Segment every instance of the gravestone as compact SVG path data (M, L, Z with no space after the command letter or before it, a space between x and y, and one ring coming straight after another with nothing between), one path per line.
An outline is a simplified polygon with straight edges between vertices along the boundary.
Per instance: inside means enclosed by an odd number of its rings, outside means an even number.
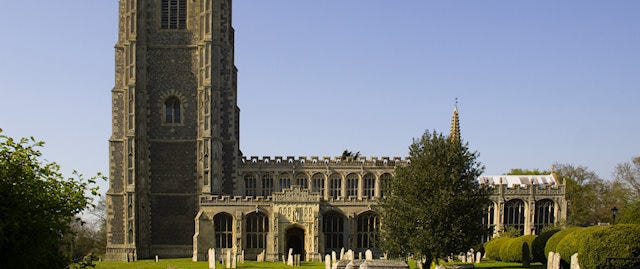
M578 253L575 253L575 254L571 256L571 260L570 269L580 269L580 267L578 259Z
M209 248L208 251L208 268L211 269L215 269L215 250L213 248Z
M335 250L334 252L333 250L331 253L332 260L332 264L335 263L336 263L337 259Z
M237 267L237 255L235 252L232 254L231 267L232 269L236 269Z
M548 253L547 264L546 268L548 269L552 269L553 268L554 254L556 254L552 251L551 251Z
M231 251L229 250L227 250L226 257L226 262L225 264L227 269L231 268Z
M240 256L239 255L239 260L237 260L241 263L244 263L245 257L244 259L245 255L244 257L245 252L243 249Z
M326 256L325 254L325 269L331 269L331 255L327 254Z
M288 252L287 261L287 265L292 266L294 265L294 262L292 252L293 254L293 250L291 247Z
M359 252L358 255L358 259L361 260L362 260L362 252Z
M257 257L257 261L260 262L264 262L265 260L265 250L264 250L258 254Z
M159 262L159 258L158 255L155 255L155 261L156 263Z
M552 269L560 269L561 259L561 255L558 253L554 253L553 263L552 266L553 266Z
M373 260L373 254L371 250L367 249L365 252L365 260Z
M478 251L476 254L475 264L476 263L481 263L482 257L482 253Z
M347 252L346 257L347 255L346 259L348 260L352 260L356 259L354 257L354 253L350 248Z
M341 260L345 259L344 255L345 253L345 249L343 248L345 247L341 248L339 259Z

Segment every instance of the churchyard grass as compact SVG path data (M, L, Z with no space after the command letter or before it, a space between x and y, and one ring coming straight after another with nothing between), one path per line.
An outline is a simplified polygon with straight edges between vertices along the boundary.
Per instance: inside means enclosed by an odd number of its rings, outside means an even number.
M125 262L96 262L96 269L167 269L171 268L180 269L208 269L208 262L194 262L190 259L160 259L158 263L153 260L143 260L129 263ZM293 268L285 265L281 262L256 262L248 261L242 264L238 264L237 269L247 269L251 268L262 269ZM476 268L497 269L509 268L510 269L524 268L518 263L509 263L494 261L485 261L479 264L474 264ZM314 262L303 262L301 268L320 269L324 269L324 263ZM539 263L535 263L531 265L530 269L543 269L544 267ZM409 261L410 268L413 269L417 268L415 262ZM217 263L216 269L225 269L224 265Z

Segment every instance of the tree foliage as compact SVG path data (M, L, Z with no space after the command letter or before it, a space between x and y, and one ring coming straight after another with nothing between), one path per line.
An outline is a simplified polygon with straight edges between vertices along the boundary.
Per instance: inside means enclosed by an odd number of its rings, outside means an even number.
M477 160L478 153L469 151L468 146L455 139L448 138L438 133L425 132L420 139L415 139L410 148L410 164L397 168L395 180L391 184L391 193L383 198L380 204L383 226L381 232L383 249L392 256L401 257L413 254L426 260L425 264L454 253L468 250L487 231L481 223L483 209L488 203L488 189L480 187L475 181L483 169Z
M551 172L546 170L533 169L533 170L517 168L514 168L505 174L508 175L547 175L551 174Z
M0 249L0 263L3 267L12 268L61 268L66 266L68 262L68 256L64 254L66 247L62 245L64 236L70 232L70 225L78 214L90 204L91 200L88 193L97 194L97 187L89 187L95 179L85 179L76 172L72 178L65 179L59 171L59 165L42 161L40 149L44 143L37 141L33 138L24 138L17 140L2 134L0 129L0 198Z

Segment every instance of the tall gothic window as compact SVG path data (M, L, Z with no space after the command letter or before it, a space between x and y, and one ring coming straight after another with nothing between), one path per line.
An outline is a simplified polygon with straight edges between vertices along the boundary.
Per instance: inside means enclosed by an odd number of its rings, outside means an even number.
M329 179L329 197L335 199L337 199L341 194L342 179L340 175L338 174L332 174Z
M358 188L358 175L353 173L346 176L347 186L347 197L352 196L357 196Z
M180 100L175 96L170 96L165 102L165 123L181 123L181 107Z
M504 212L503 223L505 227L512 227L524 234L525 214L524 202L519 199L508 200L504 206Z
M333 251L339 252L343 246L344 230L344 220L343 215L339 213L334 211L329 211L323 215L323 222L322 231L325 237L325 253Z
M255 175L252 173L250 173L244 176L246 177L244 178L245 182L245 195L248 196L253 196L257 195L257 181Z
M272 174L267 172L262 175L261 185L262 187L262 191L261 195L264 196L269 196L272 194L273 186L273 181Z
M364 175L363 180L363 198L371 198L374 196L375 188L375 177L372 173L368 173Z
M313 187L312 191L314 192L318 192L322 195L324 194L325 186L325 177L324 175L320 173L317 173L312 176Z
M260 212L248 214L246 220L246 249L262 249L266 248L267 235L269 231L269 226L268 217L264 214Z
M232 223L233 219L232 216L226 213L219 213L214 216L214 226L215 236L216 248L232 248L232 239L233 241L232 234Z
M308 176L303 173L297 173L295 179L295 185L299 186L303 189L307 189L308 187Z
M357 248L364 250L369 249L375 249L377 240L377 234L380 223L378 217L372 212L366 212L359 215L357 221Z
M555 221L555 214L554 201L547 199L542 199L544 200L537 201L535 205L535 211L534 222L536 234L540 234L543 228L554 223Z
M161 5L161 29L186 29L187 0L162 0Z
M485 236L482 238L482 242L486 242L490 240L493 236L493 234L495 226L495 209L494 204L495 203L491 202L488 206L484 208L483 213L482 224L489 229L489 233Z
M281 173L279 179L279 188L280 190L289 189L291 185L291 179L290 174L286 173Z
M381 197L385 197L384 196L389 194L391 186L391 180L392 176L390 174L386 173L380 176L380 184L381 192L380 190Z

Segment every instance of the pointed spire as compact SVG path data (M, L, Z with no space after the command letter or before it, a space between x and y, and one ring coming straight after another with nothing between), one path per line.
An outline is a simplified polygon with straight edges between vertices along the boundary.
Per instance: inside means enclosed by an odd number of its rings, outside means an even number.
M455 105L452 117L451 124L450 135L450 139L458 141L460 141L461 136L460 133L459 117L458 112L458 99L456 96L455 101Z

